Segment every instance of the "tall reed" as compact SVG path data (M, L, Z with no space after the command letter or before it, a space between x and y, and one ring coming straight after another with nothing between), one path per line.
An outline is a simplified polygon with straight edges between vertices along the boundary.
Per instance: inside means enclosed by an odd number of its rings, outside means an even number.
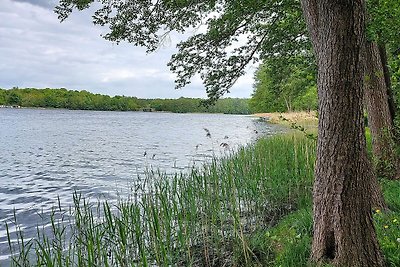
M177 174L172 177L158 172L149 171L144 180L135 182L132 186L132 195L115 203L93 203L78 194L74 195L74 205L68 212L59 208L54 208L50 226L38 228L37 237L27 240L23 238L23 232L16 221L7 225L12 264L14 266L208 266L259 266L263 264L259 254L253 251L249 238L255 232L272 226L284 215L296 209L311 205L311 189L315 156L315 141L294 135L283 135L260 140L254 145L241 149L228 157L214 160L209 164L193 170L187 174Z

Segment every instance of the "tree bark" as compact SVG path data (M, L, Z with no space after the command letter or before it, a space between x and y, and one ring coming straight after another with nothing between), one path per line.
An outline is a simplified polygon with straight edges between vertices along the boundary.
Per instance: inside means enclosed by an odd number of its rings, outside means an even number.
M367 42L365 49L365 89L364 93L366 110L367 110L369 126L371 131L374 159L376 165L376 169L378 173L388 178L392 178L396 177L398 161L398 158L395 151L395 141L393 131L393 120L390 109L390 104L387 87L387 82L384 73L384 68L382 64L380 52L377 43L373 42Z
M371 165L367 157L363 115L363 79L364 75L363 58L365 23L365 4L363 0L302 0L303 10L317 59L318 76L319 118L317 156L313 196L314 222L314 231L311 260L318 263L328 262L338 266L384 266L383 260L376 236L372 218L371 194L374 177L371 170Z
M389 108L391 116L392 124L393 126L394 124L394 120L396 113L396 106L394 100L393 92L392 89L390 73L388 65L388 60L387 55L386 48L385 44L380 44L378 45L380 57L384 75L388 98Z

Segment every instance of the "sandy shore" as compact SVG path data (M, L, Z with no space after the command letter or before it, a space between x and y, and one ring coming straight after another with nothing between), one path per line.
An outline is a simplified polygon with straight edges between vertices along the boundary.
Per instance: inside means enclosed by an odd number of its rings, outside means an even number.
M293 122L299 124L307 123L305 124L313 123L317 123L318 119L315 111L311 111L309 112L297 112L275 113L257 113L252 115L254 116L264 118L269 122L272 123L285 124L289 123L287 122L288 120L291 124ZM284 119L281 118L283 117ZM287 121L284 120L286 119Z

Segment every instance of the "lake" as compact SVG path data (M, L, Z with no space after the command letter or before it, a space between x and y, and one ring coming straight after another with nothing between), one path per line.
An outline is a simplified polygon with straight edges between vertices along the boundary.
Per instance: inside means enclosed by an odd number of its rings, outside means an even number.
M200 166L214 157L225 156L239 147L252 142L261 136L270 135L282 130L279 126L267 124L251 116L215 114L183 114L140 112L116 112L26 109L0 109L0 263L7 258L8 247L5 223L13 221L14 210L26 236L35 236L37 226L41 221L40 216L49 216L52 207L56 206L59 198L64 208L72 203L72 196L75 191L89 198L114 200L132 193L132 181L142 178L147 170L158 170L168 173L185 172L196 166Z

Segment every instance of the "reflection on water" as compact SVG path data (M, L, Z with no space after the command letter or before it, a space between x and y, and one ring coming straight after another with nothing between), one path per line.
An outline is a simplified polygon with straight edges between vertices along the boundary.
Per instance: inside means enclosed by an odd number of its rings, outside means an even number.
M254 140L260 135L271 134L279 130L277 126L267 125L249 116L240 116L216 114L182 114L160 113L84 111L17 109L0 109L0 263L7 252L7 241L5 223L12 220L14 211L28 236L35 234L35 227L40 221L40 215L48 215L52 207L57 205L57 197L63 205L70 205L74 191L82 193L85 197L115 199L120 195L129 194L132 181L143 175L146 169L157 169L170 173L181 171L202 164L213 156L218 156Z

